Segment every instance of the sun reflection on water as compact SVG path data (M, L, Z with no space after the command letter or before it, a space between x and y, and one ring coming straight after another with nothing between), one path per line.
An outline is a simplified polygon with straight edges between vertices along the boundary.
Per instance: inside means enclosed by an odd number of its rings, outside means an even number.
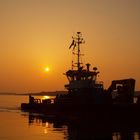
M47 134L48 133L49 123L47 122L45 123L44 134Z
M45 97L44 95L42 99L50 99L50 96L45 95Z

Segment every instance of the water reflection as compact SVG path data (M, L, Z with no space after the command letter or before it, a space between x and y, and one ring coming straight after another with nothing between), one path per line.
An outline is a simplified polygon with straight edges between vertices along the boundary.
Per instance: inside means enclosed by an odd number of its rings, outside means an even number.
M42 125L45 134L49 133L51 131L55 131L58 133L63 133L64 137L64 139L69 140L105 140L103 139L112 140L140 140L140 126L139 128L136 124L132 127L128 125L124 124L118 124L118 122L115 124L110 123L105 121L103 122L99 122L88 120L87 118L81 119L76 119L68 120L63 118L52 116L48 116L36 114L33 114L29 113L28 118L29 127L31 125Z
M44 134L47 134L52 132L56 132L58 135L58 133L62 133L63 135L63 139L61 140L65 139L69 139L67 138L68 136L67 132L68 128L67 125L65 125L58 121L55 121L54 116L47 116L39 114L29 113L28 116L28 125L30 126L39 125L39 126L41 125L43 129Z

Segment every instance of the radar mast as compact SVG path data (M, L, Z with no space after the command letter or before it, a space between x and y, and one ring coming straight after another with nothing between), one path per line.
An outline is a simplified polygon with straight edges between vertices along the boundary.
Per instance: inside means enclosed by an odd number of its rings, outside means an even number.
M80 70L80 67L81 67L80 56L81 56L81 53L80 53L80 44L84 44L85 43L84 39L82 38L82 33L81 32L77 32L75 37L72 37L73 40L70 46L69 49L73 46L73 50L75 50L75 47L77 47L77 52L73 54L77 55L77 62L75 63L78 70ZM73 64L72 64L72 68L73 68ZM73 62L72 62L73 63Z

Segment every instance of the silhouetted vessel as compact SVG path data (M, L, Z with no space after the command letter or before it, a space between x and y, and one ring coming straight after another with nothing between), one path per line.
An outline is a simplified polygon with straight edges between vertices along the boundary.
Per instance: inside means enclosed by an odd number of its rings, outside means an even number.
M75 114L81 114L81 112L84 112L84 114L88 114L88 113L92 114L99 116L104 115L104 117L109 117L110 115L114 117L119 116L117 115L121 113L124 117L130 116L137 110L139 110L139 106L138 104L134 104L134 96L135 80L131 78L130 79L116 80L112 81L111 85L108 89L104 89L103 82L99 81L97 81L97 77L99 73L97 67L94 67L91 71L90 66L89 62L88 64L87 62L86 67L82 65L81 58L82 53L81 55L80 45L84 43L81 32L77 32L76 36L71 38L73 39L72 43L68 49L72 49L72 53L76 58L76 62L75 64L72 60L72 66L71 70L68 70L65 74L69 82L69 83L64 86L68 90L67 94L64 94L56 95L55 99L48 99L40 101L31 96L29 96L29 103L22 103L21 105L21 109L24 110L36 112L41 112L49 114L60 114L72 116L70 115Z

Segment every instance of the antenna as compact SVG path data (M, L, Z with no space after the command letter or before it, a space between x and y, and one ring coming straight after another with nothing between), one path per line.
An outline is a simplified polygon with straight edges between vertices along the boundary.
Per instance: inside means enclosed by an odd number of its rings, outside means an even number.
M81 65L80 60L80 54L81 56L80 49L80 44L81 44L85 43L84 39L82 37L82 33L81 32L77 32L75 37L72 37L73 40L72 43L69 48L71 48L73 45L73 50L74 50L76 46L77 48L77 53L73 53L77 55L77 64L76 62L78 70L80 69L80 63Z

